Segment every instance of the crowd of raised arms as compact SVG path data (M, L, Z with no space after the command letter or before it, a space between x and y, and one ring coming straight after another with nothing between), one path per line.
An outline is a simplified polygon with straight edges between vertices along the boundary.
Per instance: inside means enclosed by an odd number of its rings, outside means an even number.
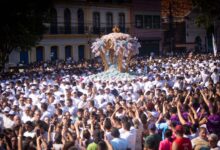
M27 69L23 72L4 73L0 74L0 150L51 150L143 150L209 150L220 150L220 59L219 55L215 57L210 54L198 54L193 56L165 57L158 57L151 59L144 57L134 57L130 62L129 71L138 76L134 79L116 79L102 80L101 78L89 79L88 76L103 71L102 63L98 60L74 62L70 59L66 61L47 62L35 63L29 65Z

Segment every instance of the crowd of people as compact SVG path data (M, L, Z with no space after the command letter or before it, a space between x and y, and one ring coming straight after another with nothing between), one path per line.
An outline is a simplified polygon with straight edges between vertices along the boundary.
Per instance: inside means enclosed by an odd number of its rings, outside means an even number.
M147 57L136 57L131 60L129 70L132 73L137 75L137 78L131 80L127 79L104 81L98 78L91 80L87 76L97 73L102 72L103 66L99 60L75 62L68 60L69 61L46 62L30 64L28 69L23 72L15 72L12 74L0 74L0 150L30 150L34 149L39 150L44 150L48 149L61 150L146 150L203 150L207 149L214 150L220 150L220 56L215 57L210 54L203 55L199 54L190 57L186 56L176 57L161 57L148 59Z

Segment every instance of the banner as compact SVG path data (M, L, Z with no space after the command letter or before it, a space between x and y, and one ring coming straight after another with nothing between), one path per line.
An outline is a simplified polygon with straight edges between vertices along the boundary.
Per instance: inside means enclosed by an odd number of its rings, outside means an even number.
M213 34L212 33L212 37L213 51L215 57L217 54L217 48L215 38Z

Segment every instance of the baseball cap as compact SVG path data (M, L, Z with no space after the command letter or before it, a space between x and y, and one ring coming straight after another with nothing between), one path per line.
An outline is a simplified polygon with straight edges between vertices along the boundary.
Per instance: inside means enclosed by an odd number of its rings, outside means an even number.
M5 107L3 111L4 112L9 112L10 110L10 108L9 107Z
M183 126L181 125L177 125L175 128L176 133L177 132L179 132L183 133L184 129L183 131Z
M10 110L9 115L15 115L15 112L12 110Z

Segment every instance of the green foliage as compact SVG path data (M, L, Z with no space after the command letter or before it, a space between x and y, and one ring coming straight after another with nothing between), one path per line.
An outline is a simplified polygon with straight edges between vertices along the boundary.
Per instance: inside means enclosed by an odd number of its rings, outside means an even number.
M192 1L194 8L198 10L199 14L200 15L196 18L196 22L198 26L204 25L206 29L208 29L213 25L214 21L220 18L220 0L192 0Z
M43 33L45 32L46 28L43 23L49 22L49 10L52 5L51 1L45 0L4 0L0 2L0 17L2 21L1 20L0 27L0 67L4 67L5 62L12 51L14 49L28 49L33 46L37 44L37 43L41 38Z

